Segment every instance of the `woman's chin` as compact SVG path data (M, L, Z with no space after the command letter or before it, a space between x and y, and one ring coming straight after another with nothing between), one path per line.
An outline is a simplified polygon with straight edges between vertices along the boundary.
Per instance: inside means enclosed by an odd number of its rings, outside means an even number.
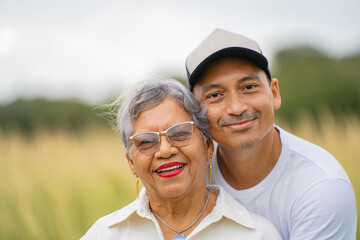
M184 184L170 184L163 187L160 187L157 189L158 193L162 198L171 199L182 197L189 191L189 186L184 186Z

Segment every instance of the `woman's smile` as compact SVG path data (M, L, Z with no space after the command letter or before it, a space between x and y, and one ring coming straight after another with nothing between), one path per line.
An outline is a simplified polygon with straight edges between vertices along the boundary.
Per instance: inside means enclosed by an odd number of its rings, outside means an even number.
M158 176L167 178L176 176L181 173L186 165L186 164L179 162L169 162L171 163L164 164L162 165L154 171Z

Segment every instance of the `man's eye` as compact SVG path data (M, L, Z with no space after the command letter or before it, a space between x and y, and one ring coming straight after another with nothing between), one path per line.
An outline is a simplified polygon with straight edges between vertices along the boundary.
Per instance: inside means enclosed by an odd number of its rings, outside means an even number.
M212 93L208 95L207 98L216 98L220 96L220 94L218 93Z
M250 90L256 87L255 85L251 84L247 85L243 88L246 90Z

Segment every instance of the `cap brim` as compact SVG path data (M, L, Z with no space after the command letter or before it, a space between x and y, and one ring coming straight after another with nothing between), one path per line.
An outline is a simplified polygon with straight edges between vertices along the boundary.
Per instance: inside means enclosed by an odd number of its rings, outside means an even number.
M247 48L235 47L230 47L225 49L222 49L212 54L202 61L194 70L191 74L187 71L188 75L189 83L189 88L192 92L194 86L208 66L212 63L219 59L227 57L235 57L244 59L254 64L263 70L271 81L271 76L268 67L268 62L266 58L261 54L257 52Z

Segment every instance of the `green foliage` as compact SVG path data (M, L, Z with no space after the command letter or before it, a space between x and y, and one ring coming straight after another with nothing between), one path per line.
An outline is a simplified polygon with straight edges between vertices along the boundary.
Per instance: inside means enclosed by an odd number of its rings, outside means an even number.
M176 76L172 77L172 78L178 81L187 88L188 88L188 82L187 78L184 78L179 76Z
M304 113L308 113L312 114L314 118L318 120L321 110L325 108L330 110L336 117L340 117L344 114L349 113L360 113L360 83L359 79L360 73L360 55L339 59L332 58L319 51L309 48L299 48L301 47L280 51L277 55L274 61L277 67L273 74L279 81L280 92L282 97L282 105L278 113L279 116L291 122L295 121Z
M329 109L336 117L340 117L349 113L354 113L360 116L360 54L340 59L330 57L319 51L308 47L299 47L297 48L287 49L280 51L272 62L276 64L276 68L272 70L272 75L279 79L279 84L282 101L281 107L276 114L278 119L283 119L290 123L296 123L301 115L306 114L311 114L317 122L323 109ZM55 101L50 101L42 99L37 99L31 101L19 100L6 106L0 106L0 131L6 132L12 129L16 129L23 133L31 134L38 128L51 130L56 129L64 129L74 132L82 131L87 128L96 125L104 126L109 121L99 116L105 109L94 108L78 101L73 100ZM187 87L187 78L174 76L180 82Z
M74 100L51 101L43 99L36 99L31 101L19 100L6 106L0 106L0 129L4 132L14 129L26 134L32 134L37 129L44 129L51 130L64 129L73 132L78 132L86 129L89 127L105 125L105 120L98 116L94 108L78 101Z

